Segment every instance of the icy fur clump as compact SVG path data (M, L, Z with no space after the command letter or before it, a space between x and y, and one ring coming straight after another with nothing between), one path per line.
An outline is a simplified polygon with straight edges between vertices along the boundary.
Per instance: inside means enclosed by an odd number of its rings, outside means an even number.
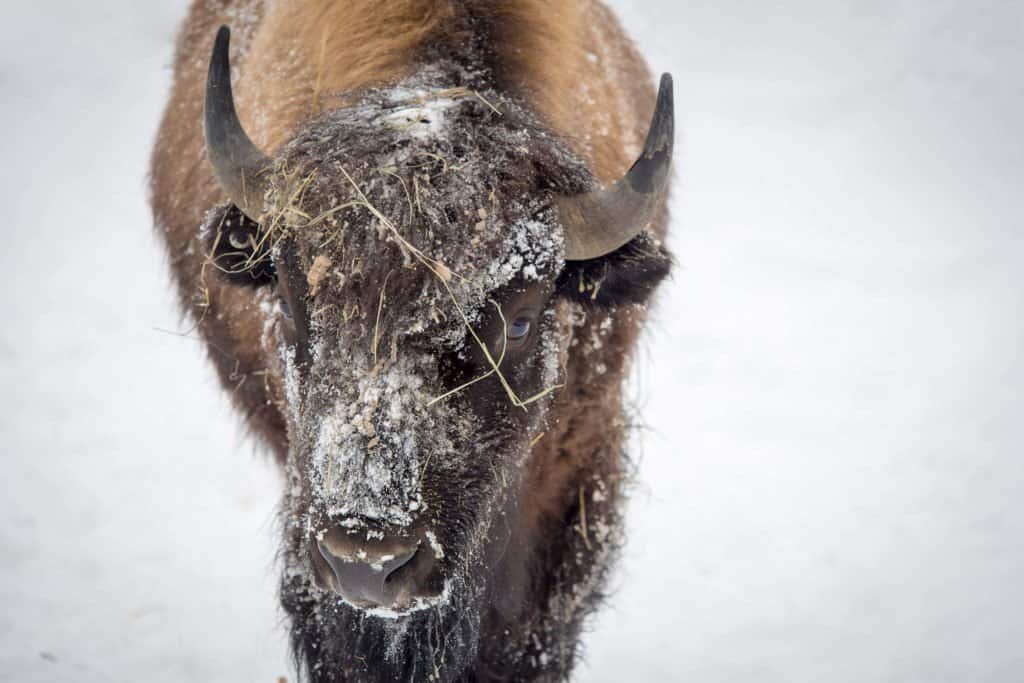
M355 382L355 392L336 402L327 414L317 420L309 465L316 506L333 519L358 518L396 526L408 526L426 507L417 486L431 453L452 453L453 443L447 432L458 419L443 407L427 408L432 395L427 391L417 363L401 355L393 365L380 371L350 378Z
M506 284L519 275L528 282L540 279L540 273L552 271L558 263L562 245L560 233L553 230L550 223L534 219L524 219L513 224L507 236L507 251L489 265L487 276L487 285L493 288Z

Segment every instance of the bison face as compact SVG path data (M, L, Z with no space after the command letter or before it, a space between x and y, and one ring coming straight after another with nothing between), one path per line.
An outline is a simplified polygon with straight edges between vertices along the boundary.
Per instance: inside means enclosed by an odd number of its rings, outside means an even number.
M283 409L288 419L296 561L325 601L340 599L351 606L404 615L454 599L464 604L478 602L487 585L481 579L516 535L520 475L531 445L546 430L545 410L562 382L561 362L571 336L568 309L556 292L564 264L560 227L549 186L589 181L583 167L551 141L541 142L534 125L509 107L501 120L478 101L438 96L420 89L379 94L370 104L335 113L300 134L281 154L270 192L279 224L265 236L276 277L274 331L268 350L279 357L287 391Z
M454 71L425 74L390 90L363 93L361 104L326 114L297 133L272 159L257 151L239 127L230 98L226 33L221 34L211 67L205 122L211 162L234 203L211 213L206 225L214 264L235 283L259 287L268 380L288 431L284 599L301 647L338 671L365 671L366 656L378 655L397 667L380 674L401 678L447 651L449 664L474 652L480 622L497 600L514 612L530 590L533 540L521 522L525 507L542 504L522 484L532 447L556 424L552 406L566 382L574 329L585 307L608 308L643 301L669 268L665 251L642 230L660 202L671 146L671 93L663 83L662 102L649 139L644 155L625 179L601 191L583 162L518 103L486 89L450 88Z

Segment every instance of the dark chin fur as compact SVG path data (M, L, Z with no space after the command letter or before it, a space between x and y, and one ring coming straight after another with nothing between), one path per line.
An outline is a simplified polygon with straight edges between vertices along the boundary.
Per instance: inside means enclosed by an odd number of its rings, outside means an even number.
M480 629L480 591L463 587L451 592L449 603L434 609L427 609L396 619L371 616L309 587L303 578L286 578L282 585L282 605L291 618L291 644L298 671L304 672L310 683L422 681L430 680L443 682L467 680L467 669L476 659Z
M286 573L281 588L281 602L291 621L291 646L299 678L314 683L357 682L362 683L422 681L486 683L566 680L579 654L578 641L583 620L602 600L601 588L608 568L617 551L618 533L595 555L588 552L571 529L564 537L556 536L538 556L512 541L512 553L552 567L553 571L530 588L518 584L527 577L514 575L527 567L513 561L518 570L509 574L509 565L505 563L500 575L472 584L455 581L445 604L397 619L370 616L309 585L306 573ZM489 576L479 562L469 574L478 577ZM613 511L606 519L618 529L618 517Z

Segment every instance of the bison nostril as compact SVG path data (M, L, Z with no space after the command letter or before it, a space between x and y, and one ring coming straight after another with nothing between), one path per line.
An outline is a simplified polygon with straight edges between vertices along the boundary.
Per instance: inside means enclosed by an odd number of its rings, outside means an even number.
M334 586L337 591L352 602L360 604L366 603L381 606L391 603L392 594L396 592L387 585L388 578L397 570L409 562L415 554L415 550L409 550L395 554L370 554L362 550L351 554L340 552L322 542L318 546L321 554L334 573Z
M430 597L435 594L433 577L435 566L433 554L416 539L395 538L367 541L359 535L352 535L339 529L324 533L316 543L319 553L329 568L327 579L335 591L352 604L364 606L396 608L411 604L418 598Z
M410 566L415 556L419 553L419 548L403 556L399 562L397 557L392 567L387 572L384 580L386 584L401 580L401 576L402 570Z

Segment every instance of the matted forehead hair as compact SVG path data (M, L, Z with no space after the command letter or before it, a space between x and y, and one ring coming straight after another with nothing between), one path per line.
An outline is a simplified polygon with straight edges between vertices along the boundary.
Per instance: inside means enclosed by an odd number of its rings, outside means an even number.
M376 323L398 323L390 318L410 315L409 299L416 300L412 311L436 324L445 318L458 328L460 319L450 308L452 295L465 312L477 310L491 293L518 277L528 280L556 276L563 263L561 232L553 196L581 193L595 181L580 159L519 105L492 92L443 89L422 80L395 88L364 93L360 105L333 113L302 130L280 153L272 193L276 212L269 228L282 230L295 253L292 263L316 285L310 293L315 307L331 307L347 319L373 317ZM394 305L382 308L378 303L383 289L391 289Z

